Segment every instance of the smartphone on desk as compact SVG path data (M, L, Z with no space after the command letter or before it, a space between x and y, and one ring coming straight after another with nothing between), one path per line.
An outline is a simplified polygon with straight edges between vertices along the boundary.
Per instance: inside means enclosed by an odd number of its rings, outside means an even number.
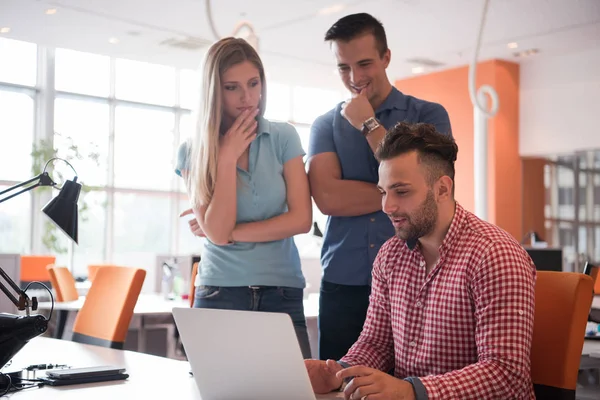
M122 374L125 372L125 368L121 368L112 366L96 366L98 367L75 368L59 370L47 371L46 374L49 378L54 379L75 379L95 377L114 375Z

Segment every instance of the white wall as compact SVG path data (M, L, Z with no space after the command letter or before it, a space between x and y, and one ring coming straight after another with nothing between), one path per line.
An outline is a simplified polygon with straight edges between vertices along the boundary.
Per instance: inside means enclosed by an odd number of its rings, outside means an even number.
M545 56L520 63L520 156L535 156L568 153L584 149L600 149L600 48L592 50L559 56Z

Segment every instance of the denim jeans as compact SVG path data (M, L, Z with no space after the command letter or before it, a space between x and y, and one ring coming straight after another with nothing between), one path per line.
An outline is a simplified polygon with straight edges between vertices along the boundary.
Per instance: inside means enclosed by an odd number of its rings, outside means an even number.
M194 308L201 308L222 309L233 310L287 313L291 317L302 354L305 359L311 358L311 354L303 305L303 289L298 288L265 286L241 287L198 286L195 293Z
M369 303L369 297L371 290L371 286L354 286L342 285L321 281L319 321L319 359L324 360L329 359L338 360L344 356L360 335L364 324Z

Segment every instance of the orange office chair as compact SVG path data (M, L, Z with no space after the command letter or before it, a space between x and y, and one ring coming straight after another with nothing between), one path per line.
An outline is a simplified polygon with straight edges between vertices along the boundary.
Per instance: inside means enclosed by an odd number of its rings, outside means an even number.
M192 270L190 278L190 290L189 297L190 307L193 307L195 298L195 282L198 271L199 262L195 262L192 267Z
M31 255L29 256L21 256L20 276L21 284L35 281L44 282L42 283L50 282L50 278L47 270L47 266L55 263L57 257L51 256L35 256Z
M59 267L51 264L47 266L47 269L52 287L55 289L57 302L65 302L77 300L79 296L76 287L74 278L68 268L64 267Z
M48 265L47 268L51 283L56 293L56 302L65 302L78 300L78 292L75 284L75 280L67 267L58 267L54 265ZM54 338L62 338L68 315L68 311L64 310L57 310L56 327L54 333Z
M143 269L112 266L104 266L97 271L93 283L88 292L84 303L76 318L73 329L73 341L113 348L123 349L130 322L147 272Z
M588 315L591 306L593 282L590 276L578 273L543 271L537 271L535 294L535 315L531 356L531 373L536 397L540 399L575 399L575 393Z
M115 266L111 264L91 264L93 265L88 265L87 269L88 271L88 280L92 283L97 273L98 269L107 266Z

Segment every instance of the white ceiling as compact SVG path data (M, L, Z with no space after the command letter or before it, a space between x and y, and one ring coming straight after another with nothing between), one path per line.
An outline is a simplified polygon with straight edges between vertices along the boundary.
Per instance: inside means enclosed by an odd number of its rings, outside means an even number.
M211 0L212 12L218 34L230 35L235 25L242 20L250 21L259 35L260 51L271 79L292 81L313 86L339 87L331 52L322 37L330 25L343 15L358 12L369 12L384 23L393 57L389 72L391 80L412 75L411 69L416 65L406 60L423 58L442 63L444 68L468 64L471 60L483 4L481 0L295 0ZM197 68L206 48L190 50L160 44L169 39L182 40L190 37L208 44L215 40L209 27L203 0L0 0L0 27L11 27L11 32L3 36L42 44L190 68ZM517 42L520 50L537 47L541 52L534 57L563 54L600 47L600 0L491 0L479 59L500 58L519 62L506 43ZM327 15L319 15L319 10L334 5L345 5L341 11ZM57 8L56 15L45 15L47 8ZM118 45L107 42L110 37L119 38Z

